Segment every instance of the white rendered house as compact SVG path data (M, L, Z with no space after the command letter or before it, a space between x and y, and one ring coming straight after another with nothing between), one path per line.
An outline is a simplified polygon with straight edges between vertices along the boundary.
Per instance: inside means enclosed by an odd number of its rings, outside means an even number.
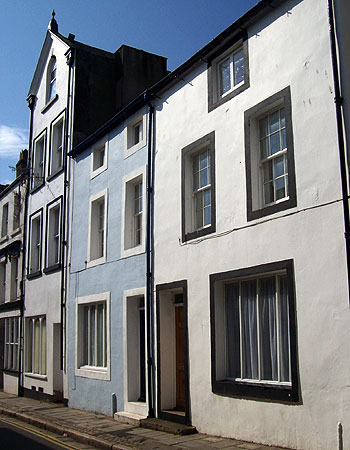
M344 2L335 2L337 22L331 17L332 3L325 0L267 1L263 0L160 83L154 91L160 99L154 99L156 127L154 218L156 341L156 371L157 417L192 424L201 432L268 444L308 450L346 448L350 445L349 341L350 337L349 275L344 234L348 232L347 183L344 173L347 123L343 122L348 110L348 9ZM342 99L336 94L339 74Z

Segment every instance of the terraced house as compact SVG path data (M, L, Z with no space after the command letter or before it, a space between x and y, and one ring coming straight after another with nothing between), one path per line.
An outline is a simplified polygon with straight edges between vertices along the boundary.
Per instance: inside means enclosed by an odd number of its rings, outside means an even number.
M201 432L265 444L306 450L348 448L350 440L349 396L350 282L349 155L350 7L345 0L262 0L174 71L167 73L165 59L123 45L115 54L89 47L59 33L57 22L52 17L28 96L31 113L29 152L29 186L26 228L24 337L21 364L21 392L50 399L65 398L72 407L102 412L124 421L153 417L196 427ZM15 354L15 335L6 331L5 354ZM0 194L0 205L6 225L6 191ZM7 303L0 304L0 319L9 317ZM0 269L5 266L6 257L0 256Z

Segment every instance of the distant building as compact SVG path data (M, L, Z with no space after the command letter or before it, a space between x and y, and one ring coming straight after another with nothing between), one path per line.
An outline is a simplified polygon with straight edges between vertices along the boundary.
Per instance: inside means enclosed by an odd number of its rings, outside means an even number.
M4 186L0 193L0 217L1 221L0 238L0 385L4 392L19 394L19 379L21 371L21 342L23 302L23 265L25 222L25 208L27 177L27 162L28 150L23 150L16 165L16 178L11 184Z

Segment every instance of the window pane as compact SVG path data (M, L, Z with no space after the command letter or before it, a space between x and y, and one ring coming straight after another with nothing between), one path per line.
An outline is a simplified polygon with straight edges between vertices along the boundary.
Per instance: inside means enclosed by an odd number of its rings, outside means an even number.
M97 366L103 367L102 366L104 365L103 356L103 344L104 328L103 330L104 324L104 307L101 303L100 305L97 305L97 344L96 342L97 348Z
M89 364L93 366L97 365L96 364L95 353L96 346L95 337L96 317L95 312L96 314L96 306L91 306L90 309L90 359Z
M210 225L211 223L211 206L209 206L204 208L204 226Z
M206 189L203 194L204 194L204 206L209 206L211 203L211 189Z
M286 128L282 129L281 133L282 143L282 149L285 149L287 147L286 140L286 129L284 129Z
M240 50L234 54L233 58L234 66L234 83L235 85L240 83L244 81L244 62L243 49Z
M269 138L266 138L260 141L260 145L261 159L264 159L270 156L270 147Z
M268 182L268 181L272 180L273 176L272 163L272 161L268 161L263 164L264 178L264 182Z
M291 382L290 354L290 340L289 317L289 303L288 298L287 277L282 275L279 279L279 312L280 316L279 320L280 324L280 373L280 380L282 381Z
M280 151L281 149L280 137L280 133L276 133L270 136L271 154L274 154Z
M208 185L208 169L205 169L200 172L200 186L198 187L203 187Z
M40 326L39 319L35 319L34 322L34 368L33 372L35 373L39 373L39 364L40 344Z
M40 373L44 375L46 374L46 319L44 318L42 319L41 320L41 371Z
M280 110L280 114L281 128L284 128L286 126L285 117L285 113L284 108L281 108Z
M28 320L27 323L27 370L28 372L32 372L32 360L33 340L33 327L32 320Z
M274 159L274 177L276 178L282 176L284 173L284 157L282 156L279 157Z
M208 163L208 152L204 152L200 154L200 169L206 168L209 164Z
M88 346L89 340L88 336L89 324L89 309L88 307L84 307L83 312L83 347L82 364L87 365L88 365Z
M269 119L270 133L273 133L280 129L279 120L279 111L277 111L269 115Z
M229 91L231 88L231 83L230 62L230 58L229 58L222 63L221 63L219 67L220 75L220 95L222 95Z
M278 178L275 182L276 196L276 200L278 200L283 198L286 196L285 187L285 179L283 176L282 178Z
M242 282L242 336L243 342L242 344L244 361L243 370L243 378L252 379L258 379L258 354L257 331L257 319L256 296L256 281Z
M240 349L240 336L239 313L239 284L226 285L226 325L227 347L227 365L226 369L227 371L226 375L230 378L241 378Z
M264 195L265 205L274 201L274 191L273 182L269 182L271 183L266 183L264 186Z
M259 305L260 319L261 358L261 379L277 381L278 379L277 343L277 333L276 310L275 283L275 277L265 278L260 280L260 301Z

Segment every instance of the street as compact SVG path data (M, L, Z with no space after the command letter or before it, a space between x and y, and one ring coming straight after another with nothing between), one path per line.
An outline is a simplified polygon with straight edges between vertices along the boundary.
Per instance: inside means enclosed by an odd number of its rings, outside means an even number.
M0 416L0 446L2 450L55 450L69 449L70 450L95 450L95 448L84 444L78 443L67 437L60 436L45 430L41 430L31 425L24 423L12 418L8 418L4 416Z

